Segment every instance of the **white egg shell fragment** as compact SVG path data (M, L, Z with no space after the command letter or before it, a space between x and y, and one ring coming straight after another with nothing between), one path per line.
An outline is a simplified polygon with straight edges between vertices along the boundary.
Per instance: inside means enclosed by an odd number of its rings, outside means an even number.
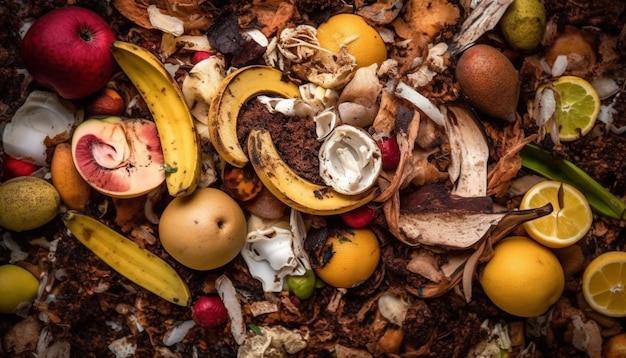
M203 124L208 124L209 106L219 86L225 75L224 61L219 56L212 56L197 63L190 71L187 77L183 80L182 87L183 94L193 116L198 121Z
M307 269L311 269L308 257L303 248L304 237L306 233L301 215L294 210L288 223L286 219L272 220L264 219L252 214L247 222L249 230L244 248L242 249L241 254L245 261L252 276L262 282L264 292L280 292L283 288L283 279L289 275L304 275Z
M341 120L338 115L336 109L333 107L331 107L315 115L313 119L315 123L316 131L316 135L317 139L321 141L329 135L337 126L341 124Z
M382 165L381 152L373 139L364 129L344 124L335 128L322 144L319 152L320 170L320 175L326 184L338 192L347 195L354 195L364 192L373 186L381 170Z
M289 116L294 116L301 117L312 116L314 113L314 109L309 105L298 98L287 98L273 97L262 95L257 96L257 100L266 106L267 110L271 113L280 113Z
M312 83L306 83L299 86L299 90L301 98L304 102L312 106L316 113L318 113L330 107L334 107L337 102L339 98L339 94L336 90L332 89L325 88Z
M29 95L24 103L16 112L10 122L6 124L2 137L2 144L5 153L15 158L41 166L46 165L48 144L54 145L51 141L63 141L69 138L72 127L83 118L79 115L71 102L61 99L56 93L35 90Z

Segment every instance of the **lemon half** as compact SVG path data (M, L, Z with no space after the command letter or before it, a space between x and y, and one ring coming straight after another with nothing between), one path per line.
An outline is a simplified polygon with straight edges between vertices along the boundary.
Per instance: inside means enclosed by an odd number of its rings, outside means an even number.
M592 224L593 216L589 203L583 194L571 185L555 181L543 181L536 184L527 191L520 202L520 210L539 208L551 202L553 208L552 213L540 218L525 222L523 225L528 235L543 245L553 248L559 248L569 246L577 242L586 235ZM562 200L559 200L559 193L562 189Z
M602 254L591 261L584 271L582 283L582 289L584 297L589 306L596 311L607 316L614 317L626 317L626 252L616 251L612 251Z
M563 76L552 83L557 92L556 120L559 128L559 139L562 141L573 141L587 134L594 126L599 114L601 105L600 99L598 94L594 87L588 82L582 78L575 76Z

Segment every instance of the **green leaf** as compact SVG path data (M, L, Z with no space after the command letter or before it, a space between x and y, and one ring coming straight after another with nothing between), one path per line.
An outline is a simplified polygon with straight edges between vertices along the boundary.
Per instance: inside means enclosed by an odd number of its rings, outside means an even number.
M626 204L581 169L571 162L567 160L553 157L550 153L533 144L527 144L520 153L522 161L522 166L531 170L549 179L558 181L572 185L584 194L592 209L598 214L617 219L622 219L626 218Z

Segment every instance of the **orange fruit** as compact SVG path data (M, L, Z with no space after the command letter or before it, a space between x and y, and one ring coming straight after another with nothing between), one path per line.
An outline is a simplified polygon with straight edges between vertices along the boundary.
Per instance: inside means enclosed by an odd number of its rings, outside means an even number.
M374 232L368 229L360 229L356 230L344 230L331 235L327 238L321 253L320 258L321 266L315 269L315 272L319 278L329 285L340 288L349 288L357 286L370 277L375 271L378 265L380 258L380 250L378 240Z
M584 298L591 308L600 313L612 317L626 317L626 252L618 251L611 251L600 255L590 262L583 273L582 288Z
M379 65L387 58L387 52L385 44L377 30L371 26L360 16L353 14L339 14L329 18L328 20L320 25L317 30L317 37L319 42L322 47L334 53L338 53L342 46L345 46L348 53L355 57L357 64L356 68L365 67L375 63Z
M502 310L511 314L522 317L531 317L544 314L560 297L564 289L565 282L563 269L555 254L551 250L529 238L521 236L513 236L503 240L494 247L494 254L492 258L485 266L479 278L480 284L491 301Z

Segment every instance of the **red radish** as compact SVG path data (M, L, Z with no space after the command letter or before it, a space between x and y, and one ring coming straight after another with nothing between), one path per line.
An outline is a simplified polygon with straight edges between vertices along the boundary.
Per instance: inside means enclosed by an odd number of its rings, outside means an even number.
M228 315L225 306L222 301L218 296L200 296L192 308L192 317L195 323L203 327L209 328L213 328L225 323L228 319Z
M400 150L399 145L395 136L382 139L376 142L381 151L382 159L382 170L391 170L395 169L398 165L400 161Z
M207 58L211 57L211 55L209 52L203 51L196 51L193 55L192 59L191 60L192 64L194 65Z
M371 223L375 217L376 211L375 207L369 205L365 205L339 215L344 223L348 226L353 229L360 229L365 227Z
M3 157L3 170L6 178L12 178L22 176L28 176L40 168L34 164L21 160L17 159L5 154Z

